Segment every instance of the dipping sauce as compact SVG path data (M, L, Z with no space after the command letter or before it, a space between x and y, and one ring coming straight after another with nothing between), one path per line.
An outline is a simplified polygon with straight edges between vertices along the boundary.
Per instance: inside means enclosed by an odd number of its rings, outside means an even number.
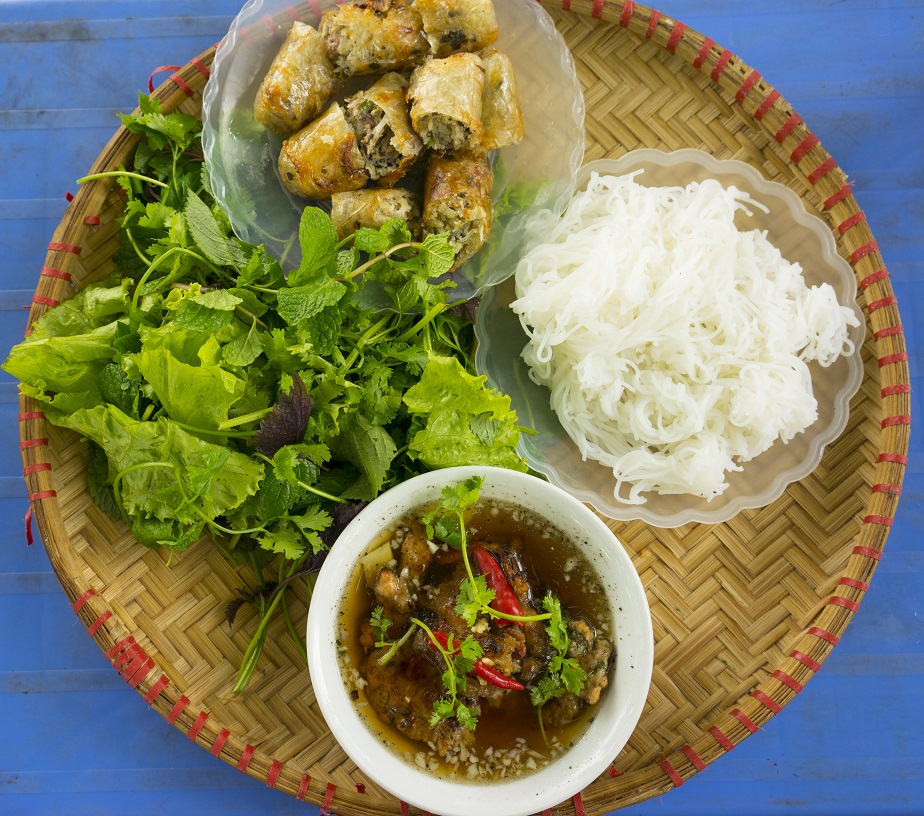
M466 554L473 577L484 575L486 584L499 587L491 604L497 611L505 608L501 599L511 590L523 621L512 621L493 616L482 607L471 624L459 612L460 587L470 580L462 550L451 547L435 533L429 540L422 519L431 507L420 508L383 533L359 561L343 598L339 620L338 652L343 680L367 726L395 752L409 762L449 778L486 782L529 774L545 766L574 743L593 718L596 703L605 692L614 659L612 615L598 575L576 545L539 516L510 504L482 499L465 511ZM481 661L464 676L464 690L457 690L458 700L478 718L473 731L453 715L434 719L434 705L451 697L443 676L449 665L433 639L449 636L455 650L466 637L478 642ZM549 594L565 614L550 638ZM582 678L574 692L562 684L566 676L573 682L575 673ZM375 628L376 616L391 623Z

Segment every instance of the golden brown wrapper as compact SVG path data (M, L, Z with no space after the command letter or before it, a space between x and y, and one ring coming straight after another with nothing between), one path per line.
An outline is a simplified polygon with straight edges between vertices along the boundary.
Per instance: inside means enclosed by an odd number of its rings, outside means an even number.
M357 135L370 177L374 182L387 187L392 186L408 172L423 151L423 143L412 127L406 93L408 84L403 75L393 72L384 76L365 91L360 91L347 101L346 116Z
M324 39L316 29L301 22L295 22L261 83L254 102L254 119L270 130L283 136L289 136L319 115L336 89L337 82Z
M458 51L480 51L496 41L498 34L498 27L493 0L415 0L415 6L422 17L424 31L429 42L431 56L442 57Z
M374 2L352 2L327 11L321 18L319 29L327 45L328 53L338 73L348 76L370 75L411 68L424 60L429 51L429 42L424 34L420 15L416 8L404 0L378 1Z
M485 67L485 73L482 116L482 134L481 141L482 149L489 151L513 145L520 141L524 134L524 122L514 69L509 57L495 49L488 49L480 54Z
M407 223L412 235L418 235L420 228L420 203L411 191L403 189L368 188L350 192L337 193L332 196L331 218L337 231L338 237L342 240L363 227L378 229L388 221L397 218Z
M363 157L358 146L355 134L347 121L339 104L334 102L322 116L283 142L278 162L279 173L284 185L294 194L309 199L329 199L333 193L359 189L367 183L368 178Z
M416 69L411 77L408 92L412 125L427 147L443 152L453 152L465 149L478 149L481 140L484 73L484 65L480 57L471 53L458 53L439 59L431 59Z
M479 152L464 152L451 156L432 153L427 167L422 218L423 234L448 233L456 252L455 269L479 251L490 235L492 219L491 199L493 183L493 176L486 154Z

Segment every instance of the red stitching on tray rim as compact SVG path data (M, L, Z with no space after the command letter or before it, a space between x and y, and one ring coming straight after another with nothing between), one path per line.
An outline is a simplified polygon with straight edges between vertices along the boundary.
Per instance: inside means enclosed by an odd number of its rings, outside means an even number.
M790 157L793 162L798 164L813 147L819 144L820 140L818 136L811 132L793 150Z
M909 357L907 352L899 352L892 354L883 356L878 359L878 364L880 368L900 362L908 362Z
M804 665L814 672L821 670L821 663L815 660L802 652L794 649L789 655L789 657L796 660Z
M852 189L850 183L845 183L839 190L823 202L823 209L830 209L841 201L852 195Z
M725 48L719 57L716 64L711 72L710 77L713 82L718 82L722 74L733 56L732 52L726 49Z
M627 28L633 15L635 8L635 3L631 0L626 0L620 19L619 24L622 27Z
M866 221L866 216L863 211L859 211L846 219L838 225L838 231L841 236L852 227L858 224Z
M202 710L187 733L187 737L191 740L195 740L208 718L208 713Z
M752 734L756 733L759 729L757 725L743 712L739 709L735 708L731 712L733 716L737 718Z
M111 610L106 610L89 626L87 630L90 636L94 636L112 616L113 614Z
M32 298L32 302L37 304L44 305L51 307L57 306L60 302L59 300L42 295L36 294Z
M310 783L311 779L310 775L304 774L301 781L295 798L300 801L305 801Z
M192 97L195 93L193 90L178 74L175 73L170 75L169 79L173 81L187 96Z
M242 772L246 772L255 751L254 745L247 744L244 749L241 757L237 765L237 769Z
M894 295L890 295L871 302L867 305L867 312L870 314L882 308L889 306L897 305L897 297Z
M685 781L667 759L664 758L659 761L659 765L668 777L676 787L681 787Z
M667 43L667 50L673 55L676 51L678 45L686 28L685 24L675 20L673 28Z
M87 590L73 602L72 607L74 613L79 613L80 611L92 597L97 595L97 590L91 587L91 588Z
M23 451L27 449L47 446L49 442L47 438L34 438L36 439L25 440L20 443L20 450Z
M717 726L713 726L708 729L710 734L713 736L725 751L729 751L733 750L735 746L721 730Z
M748 94L761 79L761 75L757 70L753 69L738 89L735 98L737 103L742 103Z
M786 137L803 121L800 115L794 112L787 118L774 137L777 142L782 144Z
M828 158L808 175L809 182L814 185L828 173L838 165L832 156Z
M149 76L148 85L148 92L153 94L154 88L154 75L167 71L174 71L179 70L181 66L177 65L163 65L154 69Z
M822 628L813 626L808 629L808 633L817 637L829 643L834 646L838 645L840 641L839 637Z
M82 247L65 243L52 241L48 246L48 251L62 251L77 255L81 253Z
M282 769L282 762L277 759L274 759L266 779L266 785L271 788L275 788Z
M804 685L797 681L788 674L778 669L773 672L771 676L787 686L797 693L799 693L804 689Z
M182 694L165 718L169 724L174 724L180 715L190 703L189 698Z
M772 107L777 100L781 98L780 93L774 89L769 92L767 96L760 104L754 113L754 118L761 121L765 115Z
M30 411L26 412L20 412L18 415L18 421L22 422L23 421L35 419L44 419L45 415L43 411Z
M148 705L151 705L159 694L169 685L169 679L166 675L162 675L149 689L143 698Z
M886 462L898 464L907 466L908 462L908 457L905 455L896 453L885 452L878 454L877 462L882 463Z
M579 790L572 798L575 811L575 816L586 816L586 810L583 801L582 794Z
M889 278L889 273L886 267L870 274L860 280L860 286L863 290L875 283Z
M882 560L882 551L871 548L858 545L853 550L851 554L870 558L876 561Z
M27 476L35 473L51 471L53 467L51 463L44 462L30 465L23 468L23 475Z
M884 515L873 514L865 516L862 523L866 524L871 524L880 525L888 527L892 526L894 521L893 517Z
M97 226L101 224L101 220L100 216L96 215L87 215L84 220L85 225L92 226Z
M399 807L401 816L409 816L410 812L409 805L405 802L403 800L399 800Z
M782 707L768 695L759 689L755 689L750 692L751 696L756 699L772 712L772 713L777 714L782 711Z
M61 279L67 281L71 281L71 273L52 267L45 267L43 266L40 271L40 276L46 276Z
M881 422L881 428L884 429L889 427L902 426L907 426L911 424L911 415L897 415L884 418Z
M114 669L121 674L123 668L140 653L143 653L140 647L132 638L132 642L122 651L116 654L111 662Z
M828 605L838 606L846 609L851 612L856 613L859 608L859 602L840 596L833 596L827 601Z
M696 57L693 59L693 67L700 69L711 50L716 44L714 40L708 37L706 37L702 46Z
M334 783L328 782L325 791L325 795L321 807L321 813L329 816L330 812L330 807L333 801L336 790L336 786Z
M604 0L594 0L592 10L592 15L594 18L598 18L602 17L602 15L604 4Z
M212 755L216 757L220 756L222 750L230 735L230 731L226 728L222 728L216 738L213 744L209 750Z
M874 240L863 245L854 251L851 255L851 263L855 263L864 257L878 251L879 247L877 242Z
M844 576L839 579L838 584L848 586L864 592L868 591L871 583Z
M111 662L119 655L126 651L127 649L136 644L135 638L130 635L129 636L117 642L104 653L104 657Z
M190 64L193 66L207 79L210 77L210 72L209 68L202 63L196 56L190 60Z
M694 749L688 743L681 748L681 750L691 763L698 771L702 771L706 770L707 766Z
M128 683L131 688L136 689L141 683L150 673L156 666L155 662L152 658L148 657L140 668L133 674L129 676Z
M645 35L647 39L651 39L651 38L655 32L662 15L660 11L652 10L651 17L647 26Z
M27 498L30 503L49 498L53 498L57 496L56 490L50 489L30 493Z
M874 332L873 336L876 341L881 340L891 336L900 335L904 333L903 325L895 325L893 326L889 326ZM910 393L910 385L909 390L907 393Z
M912 389L909 383L894 384L896 385L887 386L881 389L881 396L884 398L890 396L904 394L910 394ZM902 463L906 463L904 457ZM881 460L885 462L890 460Z

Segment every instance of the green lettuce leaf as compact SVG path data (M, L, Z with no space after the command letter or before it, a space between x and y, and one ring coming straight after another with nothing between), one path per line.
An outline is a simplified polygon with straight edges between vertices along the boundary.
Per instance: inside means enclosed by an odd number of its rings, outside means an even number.
M437 357L429 361L419 382L405 393L403 401L411 413L418 415L425 424L410 437L408 455L431 468L478 464L491 465L524 471L528 468L515 450L519 437L516 413L510 409L510 399L487 388L485 376L477 377L467 373L456 359Z

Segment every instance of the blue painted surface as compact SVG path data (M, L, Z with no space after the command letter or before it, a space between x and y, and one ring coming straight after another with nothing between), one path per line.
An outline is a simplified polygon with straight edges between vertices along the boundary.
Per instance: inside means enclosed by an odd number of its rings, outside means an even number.
M0 512L5 533L0 555L0 815L9 816L193 813L318 813L215 760L152 712L112 669L72 613L40 545L25 547L22 520L26 508L18 450L15 385L0 377ZM924 476L921 434L912 437L912 453L899 514L871 589L841 643L803 693L760 732L676 791L625 811L640 816L748 814L861 815L924 813L921 693L924 674ZM924 306L924 4L919 0L786 0L665 0L660 9L737 53L781 91L847 172L888 265L906 328L914 384L920 388L924 350L919 322ZM65 0L8 0L0 4L0 156L0 347L6 349L23 334L25 313L52 231L66 208L64 194L87 169L115 128L115 113L130 109L156 66L184 63L220 38L239 6L224 0L88 2Z

